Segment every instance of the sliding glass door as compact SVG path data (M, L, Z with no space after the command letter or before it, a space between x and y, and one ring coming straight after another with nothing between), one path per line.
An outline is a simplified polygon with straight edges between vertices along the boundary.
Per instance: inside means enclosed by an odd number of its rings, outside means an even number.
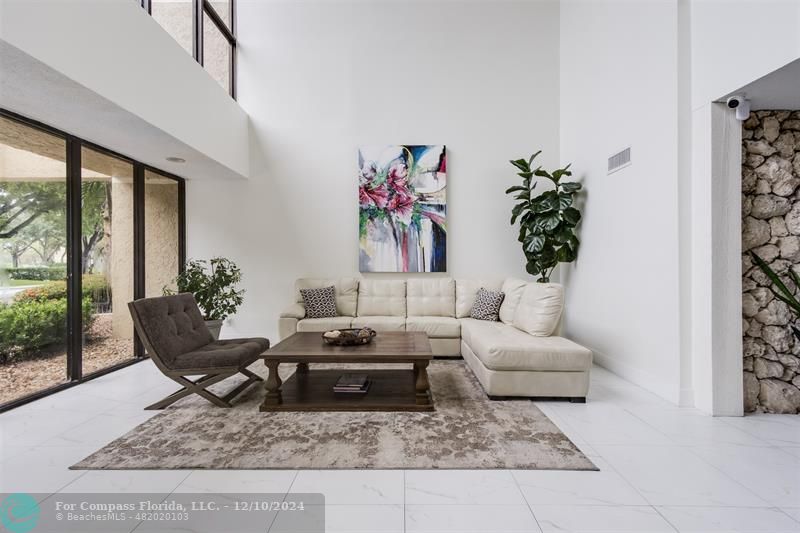
M86 375L134 358L133 327L126 303L134 299L133 281L134 271L133 247L134 239L134 186L133 163L84 146L81 151L81 258L83 326L82 343L82 371Z
M47 388L64 383L67 378L67 317L66 252L67 230L66 207L66 139L0 116L0 405Z
M137 298L161 295L182 269L184 258L184 179L162 172L68 134L0 109L0 412L139 360L145 355L136 338L126 303Z

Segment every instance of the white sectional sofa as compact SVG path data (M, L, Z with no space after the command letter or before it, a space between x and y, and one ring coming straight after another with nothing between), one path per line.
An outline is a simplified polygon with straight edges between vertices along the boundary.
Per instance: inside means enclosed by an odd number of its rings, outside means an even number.
M345 278L337 279L303 279L295 281L295 302L279 317L279 334L282 339L298 331L322 332L332 329L369 326L379 332L394 331L422 331L428 334L435 356L462 356L490 397L562 397L577 401L583 401L588 391L592 354L590 350L559 336L564 301L563 288L557 284L542 284L510 278L503 281L435 278L401 280ZM335 286L338 316L329 318L306 318L300 289L331 286ZM469 318L477 291L482 287L491 290L502 290L505 294L498 322Z

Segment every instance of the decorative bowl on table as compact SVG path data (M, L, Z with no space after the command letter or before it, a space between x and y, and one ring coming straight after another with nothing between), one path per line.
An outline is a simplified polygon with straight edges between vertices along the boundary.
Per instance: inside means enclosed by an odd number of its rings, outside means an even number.
M352 346L370 344L376 335L376 331L370 328L364 328L349 328L327 331L322 334L323 341L328 345L341 346Z

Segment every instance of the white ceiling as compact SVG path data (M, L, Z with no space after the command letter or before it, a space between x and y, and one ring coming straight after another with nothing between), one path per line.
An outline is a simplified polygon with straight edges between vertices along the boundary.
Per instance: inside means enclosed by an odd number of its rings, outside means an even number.
M751 102L751 109L756 110L764 109L783 110L800 110L800 58L771 73L723 97L720 101L724 101L731 95L744 93Z

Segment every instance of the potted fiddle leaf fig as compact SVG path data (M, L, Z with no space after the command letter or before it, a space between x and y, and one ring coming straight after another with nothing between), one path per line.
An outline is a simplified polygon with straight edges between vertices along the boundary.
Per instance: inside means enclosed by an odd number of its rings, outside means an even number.
M570 165L551 172L546 171L540 166L532 168L533 161L541 152L540 150L527 159L519 159L509 161L518 171L517 175L522 178L522 184L508 188L505 194L513 194L518 203L512 208L511 225L519 221L519 238L526 260L526 271L533 276L539 276L537 282L548 283L555 268L560 262L569 263L576 260L580 242L577 236L576 228L581 219L581 212L575 205L576 198L582 187L580 183L562 181L562 178L571 176ZM553 188L535 196L533 192L537 185L535 178L543 178L552 182Z
M174 281L175 290L165 287L164 295L189 292L193 294L202 312L207 325L215 339L218 339L223 322L226 318L235 313L243 301L244 290L236 289L242 278L240 268L227 258L218 257L208 260L190 260L186 265L184 271L177 276Z

